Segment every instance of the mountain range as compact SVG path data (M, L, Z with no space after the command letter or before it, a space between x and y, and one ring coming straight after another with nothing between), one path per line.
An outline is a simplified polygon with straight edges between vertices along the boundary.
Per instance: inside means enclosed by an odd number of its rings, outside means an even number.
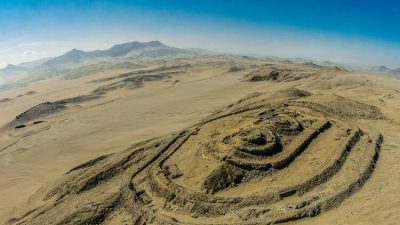
M73 64L81 62L85 60L109 57L118 57L127 55L130 52L134 50L150 49L161 48L172 48L165 45L158 41L144 42L138 42L136 41L132 42L115 45L107 50L85 51L74 49L62 55L49 60L41 65L51 67L69 64Z
M400 74L400 68L394 69L392 69L382 65L383 66L376 66L369 68L369 72L370 71L378 73L393 74Z
M23 80L35 80L53 76L59 76L71 74L76 77L83 71L86 75L91 72L96 72L111 68L126 66L132 67L132 59L148 57L157 57L172 56L184 54L212 54L209 51L196 49L181 49L168 46L158 41L142 42L134 41L115 45L108 49L102 50L86 51L75 49L69 51L62 55L55 57L42 59L31 62L26 62L16 65L9 64L4 68L0 70L0 83L8 83ZM365 69L368 71L377 73L394 74L400 74L400 68L396 69L391 69L384 66L376 66ZM320 64L327 64L331 65L334 63L328 62L317 63Z
M0 83L9 83L28 79L29 80L35 80L53 76L59 76L73 74L75 77L83 71L85 75L91 72L96 72L111 68L121 67L131 69L134 63L132 59L148 57L159 57L176 55L181 54L201 54L200 51L170 47L158 41L142 42L135 41L116 45L115 45L108 49L104 50L85 51L76 49L71 50L62 55L56 57L37 60L33 62L27 62L16 65L9 64L4 68L0 70ZM136 68L139 65L135 64Z
M22 63L18 65L9 64L4 68L0 70L0 73L10 73L23 70L34 67L54 67L78 63L82 62L86 60L103 58L110 57L118 57L127 55L130 52L135 50L164 49L171 49L177 50L177 48L173 48L165 45L158 41L142 42L135 41L127 43L119 44L115 45L108 49L104 50L85 51L76 49L71 50L62 55L52 58L48 58L44 60L37 60L42 63L28 62Z

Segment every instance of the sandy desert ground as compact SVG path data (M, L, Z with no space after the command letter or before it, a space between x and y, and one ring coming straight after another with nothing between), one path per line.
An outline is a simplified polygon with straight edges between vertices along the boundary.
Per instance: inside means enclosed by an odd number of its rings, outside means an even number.
M54 77L0 92L0 113L0 224L259 224L285 223L290 224L398 224L400 219L400 138L400 81L392 77L320 66L311 63L301 64L247 57L215 55L148 61L145 68L131 70L113 69L74 79Z

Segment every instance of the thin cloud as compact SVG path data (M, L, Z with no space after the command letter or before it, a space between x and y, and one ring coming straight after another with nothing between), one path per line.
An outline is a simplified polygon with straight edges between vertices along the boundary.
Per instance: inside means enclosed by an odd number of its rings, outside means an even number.
M22 57L25 57L31 55L35 53L34 51L27 50L23 52Z

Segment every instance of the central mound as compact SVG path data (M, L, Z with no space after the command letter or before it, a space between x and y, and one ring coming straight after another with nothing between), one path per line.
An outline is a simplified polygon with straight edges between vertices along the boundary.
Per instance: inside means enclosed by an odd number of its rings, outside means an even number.
M381 111L368 105L340 97L330 96L331 102L321 102L314 96L292 97L281 97L273 102L259 94L237 103L207 118L200 123L177 133L143 142L123 152L97 158L73 169L49 191L46 197L47 205L15 221L25 224L39 224L48 223L57 224L120 223L128 221L134 224L272 224L286 222L316 215L338 205L361 187L371 174L377 161L381 143L383 138L377 131L368 130L357 125L358 113L351 113L355 104L365 118L372 119L382 119Z

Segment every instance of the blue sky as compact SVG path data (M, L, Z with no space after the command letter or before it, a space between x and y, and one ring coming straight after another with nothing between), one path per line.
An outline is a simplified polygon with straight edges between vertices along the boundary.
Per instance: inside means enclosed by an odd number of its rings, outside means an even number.
M231 1L205 0L201 1L159 0L152 1L140 0L135 1L109 0L98 1L58 0L49 1L43 0L0 0L0 67L10 63L17 63L60 54L72 48L87 50L107 48L116 43L135 40L143 41L158 40L177 47L191 47L243 54L274 55L284 57L300 57L321 60L327 60L364 65L385 65L396 68L400 66L400 3L396 1L343 1L318 1L314 0L292 1L285 0L277 1Z

